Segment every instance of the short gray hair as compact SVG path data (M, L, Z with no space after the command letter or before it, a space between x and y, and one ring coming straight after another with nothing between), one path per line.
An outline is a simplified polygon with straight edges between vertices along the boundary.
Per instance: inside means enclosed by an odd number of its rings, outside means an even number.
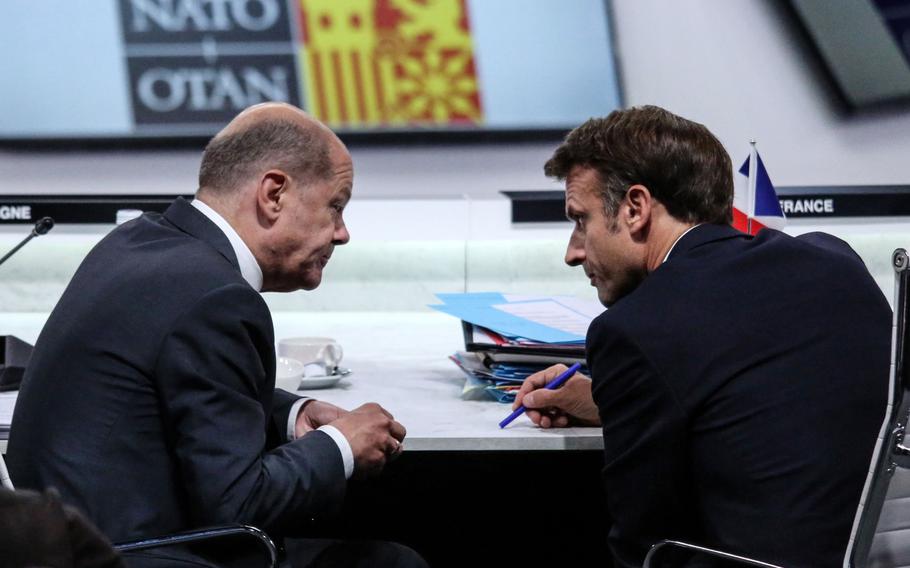
M332 174L328 136L316 128L307 128L289 120L266 119L233 133L216 136L208 143L204 151L199 172L199 187L218 193L230 193L244 181L265 169L276 168L284 170L307 184L311 181L330 179Z

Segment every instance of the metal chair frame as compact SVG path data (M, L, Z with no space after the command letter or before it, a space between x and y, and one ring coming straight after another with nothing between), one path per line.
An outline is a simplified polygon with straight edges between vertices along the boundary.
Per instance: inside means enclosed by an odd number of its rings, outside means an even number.
M185 532L113 544L113 548L120 553L133 552L231 537L248 537L263 549L267 562L266 566L273 568L278 568L278 549L272 540L264 531L252 526L238 524L203 528ZM15 489L2 456L0 454L0 484L11 491Z
M669 540L663 540L653 545L644 559L643 568L651 568L659 565L658 561L662 552L670 548L677 548L697 552L725 560L734 561L747 566L754 566L762 568L782 568L780 566L717 550L679 541Z
M140 551L164 547L212 540L220 538L242 536L252 538L257 544L261 546L268 560L266 565L270 568L278 568L278 554L276 546L270 537L263 531L255 527L246 525L229 525L225 526L211 527L157 537L114 544L113 548L120 553Z
M13 485L7 468L4 460L2 454L0 454L0 486L4 487L10 490L15 490Z

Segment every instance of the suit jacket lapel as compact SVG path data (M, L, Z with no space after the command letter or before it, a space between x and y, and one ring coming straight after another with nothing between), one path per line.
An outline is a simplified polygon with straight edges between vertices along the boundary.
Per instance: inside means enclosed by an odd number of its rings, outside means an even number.
M234 251L227 237L220 228L182 197L178 197L163 214L164 218L176 227L194 237L204 241L213 247L223 256L239 271L240 267Z

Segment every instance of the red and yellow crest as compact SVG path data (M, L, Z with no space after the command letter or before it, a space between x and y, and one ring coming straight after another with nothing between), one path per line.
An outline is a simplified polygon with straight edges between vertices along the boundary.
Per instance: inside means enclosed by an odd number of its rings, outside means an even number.
M464 0L299 0L303 30L302 36L301 63L309 111L331 126L401 126L414 125L443 126L479 124L482 119L479 91L467 10Z

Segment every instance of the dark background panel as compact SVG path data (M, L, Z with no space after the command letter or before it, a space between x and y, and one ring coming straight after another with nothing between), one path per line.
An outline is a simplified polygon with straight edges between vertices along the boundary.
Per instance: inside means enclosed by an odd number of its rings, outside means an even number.
M910 216L910 185L877 186L807 186L777 187L776 191L783 211L788 218L888 217ZM566 221L564 209L564 191L559 190L549 191L530 190L526 191L502 191L511 201L511 219L513 223L546 222L562 222Z
M291 54L253 56L221 56L211 63L203 57L130 57L127 61L134 120L137 133L142 133L144 126L185 125L213 125L216 130L231 120L239 112L248 106L270 100L284 101L301 106L295 57Z
M118 195L96 196L54 195L45 196L23 195L0 196L0 225L20 224L25 225L31 224L45 216L53 218L56 223L81 224L114 224L118 210L129 209L162 212L179 196L173 195ZM193 195L182 195L188 199L192 199Z
M162 44L199 42L207 37L222 41L243 42L270 41L290 41L292 37L288 5L288 0L119 0L119 6L122 31L125 44Z
M350 482L343 520L328 529L325 535L397 541L416 549L433 567L514 566L530 567L595 566L606 568L612 566L607 546L609 526L606 513L606 499L601 478L603 455L601 451L441 452L406 452L377 479Z

